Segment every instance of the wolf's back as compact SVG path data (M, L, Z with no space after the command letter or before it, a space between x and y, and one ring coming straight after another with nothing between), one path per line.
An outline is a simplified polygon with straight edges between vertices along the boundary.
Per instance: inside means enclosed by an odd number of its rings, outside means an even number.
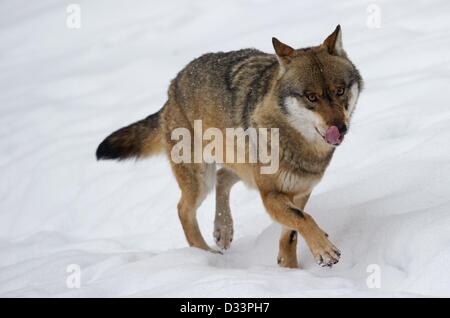
M271 84L275 78L278 62L275 55L262 52L255 49L243 49L237 51L210 53L205 54L191 61L177 76L172 82L171 89L171 100L178 104L177 110L181 110L187 113L187 117L191 122L195 119L204 119L209 114L213 114L213 121L222 122L230 127L240 127L247 128L251 125L250 119L257 105L269 91ZM195 118L188 115L194 113Z
M261 52L254 49L244 49L236 51L213 53L207 53L192 61L180 71L169 87L169 99L160 111L130 125L122 128L109 135L98 147L96 154L98 160L107 159L123 160L130 158L143 158L161 152L164 146L161 117L164 117L163 123L165 130L180 127L192 127L194 119L201 119L212 114L216 116L210 121L221 123L230 127L240 127L247 128L250 124L250 118L257 104L267 93L274 76L277 64L277 60L274 55ZM170 120L165 116L161 116L163 109L177 120ZM198 103L199 99L203 103Z
M96 153L97 160L110 159L122 160L130 158L142 158L162 152L162 134L160 126L160 115L161 111L160 111L141 120L115 131L102 141L98 147Z

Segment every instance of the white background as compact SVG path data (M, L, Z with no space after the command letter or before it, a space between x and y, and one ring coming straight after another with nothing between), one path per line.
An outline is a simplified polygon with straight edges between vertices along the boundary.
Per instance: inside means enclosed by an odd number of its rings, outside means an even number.
M450 107L448 99L450 74L450 1L377 1L381 14L381 28L368 28L368 1L210 1L127 1L111 0L81 1L81 29L69 29L66 25L68 1L42 1L9 0L0 3L0 296L10 296L333 296L450 296ZM176 212L179 191L165 158L161 157L136 163L96 162L94 154L98 143L112 131L157 111L165 103L167 84L186 63L203 53L253 47L272 53L271 40L272 35L296 48L320 44L339 22L342 26L344 47L365 78L366 88L361 96L349 135L337 152L323 180L315 190L307 208L342 252L341 262L331 269L317 267L304 243L300 241L298 253L303 270L280 269L276 263L279 226L272 223L264 210L257 193L240 184L232 190L231 205L235 221L235 238L231 249L223 255L215 255L187 247ZM198 211L201 228L208 242L213 245L214 196L210 195ZM79 264L82 270L80 289L69 289L66 285L68 264ZM369 289L366 284L368 264L379 264L381 271L381 289Z

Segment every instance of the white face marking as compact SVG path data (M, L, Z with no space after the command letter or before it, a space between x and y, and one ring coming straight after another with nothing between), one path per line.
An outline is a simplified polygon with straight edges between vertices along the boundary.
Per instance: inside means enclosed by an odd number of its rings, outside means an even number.
M348 122L352 115L356 105L359 94L359 91L357 83L355 83L351 86L350 91L351 96L348 103L348 107L345 113Z
M298 131L309 141L317 145L326 144L324 145L330 146L324 141L322 136L326 133L322 130L323 124L321 117L312 111L307 109L296 97L288 97L284 99L284 104L288 111L288 120L293 127ZM358 84L354 83L350 88L348 106L347 110L344 110L347 127L349 123L357 102L359 94ZM319 130L320 134L316 131Z
M289 114L288 119L291 125L301 133L307 140L315 143L318 142L323 141L323 139L315 129L320 129L322 120L319 116L312 111L301 105L298 99L294 97L287 97L284 102L285 105Z

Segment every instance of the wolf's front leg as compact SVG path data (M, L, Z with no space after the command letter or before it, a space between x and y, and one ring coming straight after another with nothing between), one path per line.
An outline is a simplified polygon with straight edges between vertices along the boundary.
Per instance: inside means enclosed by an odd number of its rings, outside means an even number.
M321 266L328 266L330 267L338 262L340 257L340 251L329 241L325 232L321 230L311 216L297 208L286 194L278 192L269 192L267 193L261 193L264 204L269 213L274 220L288 228L297 230L302 235L311 251L317 263Z
M297 230L285 227L283 227L281 235L279 242L279 251L277 260L279 265L283 267L292 268L300 268L297 257ZM311 194L308 194L303 196L299 197L294 200L294 205L301 210L303 210Z

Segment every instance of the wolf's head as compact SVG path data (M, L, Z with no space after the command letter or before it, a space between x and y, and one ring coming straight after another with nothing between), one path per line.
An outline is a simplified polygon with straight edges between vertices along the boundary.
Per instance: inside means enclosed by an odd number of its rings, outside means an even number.
M279 105L291 124L307 139L313 142L322 142L335 146L341 143L348 129L351 117L357 101L359 93L362 88L362 79L357 69L349 59L343 48L341 29L339 24L333 33L327 37L321 45L314 47L295 50L273 37L273 45L281 67L276 88L276 93L278 97Z

